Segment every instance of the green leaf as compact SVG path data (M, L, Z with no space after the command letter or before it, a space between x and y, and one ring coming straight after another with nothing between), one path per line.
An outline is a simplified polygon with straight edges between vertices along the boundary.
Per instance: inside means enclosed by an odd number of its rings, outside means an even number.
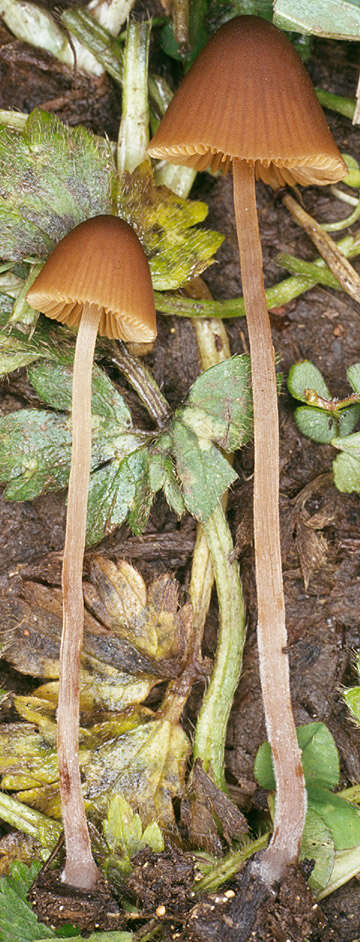
M0 942L33 942L44 939L55 938L55 934L51 928L39 922L33 910L26 900L26 895L38 873L41 867L40 863L34 862L30 868L17 861L11 868L11 876L1 878L0 883Z
M343 694L346 704L353 716L356 722L360 725L360 686L355 686L350 688L346 688L343 692Z
M129 514L128 522L135 534L141 533L147 521L151 507L153 496L149 483L148 464L148 453L146 447L136 449L137 441L133 435L133 451L126 457L121 460L113 460L109 465L94 472L90 478L88 505L87 530L87 545L91 545L101 540L124 521Z
M23 331L16 327L12 327L11 333L0 332L0 375L5 375L12 371L42 358L49 359L54 359L70 353L73 347L73 335L65 328L59 326L49 319L39 315L36 332L30 339L25 338ZM1 327L7 325L7 316L0 316Z
M163 186L155 186L150 161L146 160L131 174L125 171L118 180L118 214L133 226L141 239L145 252L148 257L154 289L161 291L175 289L184 285L188 279L202 272L213 261L213 257L223 240L223 236L217 232L193 227L207 216L208 208L206 204L198 201L185 200Z
M208 439L201 439L190 429L183 424L181 411L180 409L173 424L172 432L174 453L176 458L177 472L182 484L184 501L187 508L194 517L202 522L206 522L215 508L226 489L236 480L237 476L229 463Z
M296 362L290 369L287 383L289 391L294 398L305 403L307 402L305 391L310 389L314 390L325 399L331 400L331 394L325 381L319 369L309 360Z
M200 375L191 388L185 408L182 413L182 422L188 426L200 437L217 442L225 451L232 452L249 441L252 433L252 406L250 361L247 355L230 358L207 370Z
M360 460L344 452L337 456L333 463L333 472L335 485L339 491L345 493L360 492ZM334 445L336 440L332 440Z
M339 762L337 748L331 733L323 723L312 723L297 728L297 739L302 752L302 764L307 788L313 785L333 787L338 784L339 774ZM271 749L269 743L264 743L259 749L256 756L254 768L254 773L257 780L262 787L271 790L275 790L275 781L272 764Z
M60 355L55 361L55 355L51 361L44 361L31 367L28 372L29 378L40 398L49 406L58 410L71 411L72 401L73 351L68 355ZM123 399L105 373L94 364L92 376L92 414L102 416L115 422L119 425L118 432L128 430L131 425L131 414Z
M156 822L151 822L144 831L140 815L134 812L131 806L121 794L116 794L110 801L106 819L103 826L106 841L110 849L115 856L123 871L129 873L131 869L131 858L146 846L150 846L156 853L164 850L164 841L159 827Z
M0 482L7 484L3 495L6 499L17 500L30 500L42 493L63 487L67 481L70 461L71 441L71 434L68 421L64 417L50 413L29 409L11 413L0 420Z
M342 410L338 419L339 435L341 437L346 437L352 433L360 417L360 404L354 404Z
M57 759L54 750L44 738L32 725L19 722L8 724L0 724L0 763L1 787L10 790L31 788L42 783L46 784L56 781L58 776Z
M177 480L172 458L169 454L160 450L161 448L161 439L159 439L154 450L150 456L149 475L150 487L154 494L162 488L170 508L180 517L183 513L185 509L184 501L181 489ZM169 441L169 448L171 445L171 441Z
M334 843L331 832L322 819L312 807L308 807L301 846L301 859L315 860L315 865L312 871L308 882L310 887L315 895L326 886L330 878L334 866L335 854Z
M138 810L144 825L156 821L160 827L174 827L174 815L172 799L180 795L184 784L185 771L190 750L190 744L180 725L173 725L168 721L159 719L140 724L135 728L98 748L90 757L85 772L88 797L100 808L107 807L109 799L115 794L121 793Z
M339 784L339 761L337 748L331 733L323 723L312 723L298 728L297 734L299 745L302 751L302 764L307 787L314 784L332 788Z
M337 437L332 440L332 444L338 449L356 459L360 460L360 431L346 437Z
M115 170L109 142L96 137L83 127L69 128L52 115L37 109L28 118L23 133L4 127L0 127L0 159L2 170L2 178L0 202L0 239L3 257L13 260L20 260L27 256L45 258L59 241L80 222L94 215L111 213L111 192Z
M316 442L322 444L329 444L337 433L338 426L335 417L328 412L320 409L308 406L302 406L295 410L294 416L297 427L302 434Z
M346 372L347 378L355 393L360 394L360 363L355 363L348 368Z
M316 0L315 5L313 0L302 0L301 4L298 0L275 0L274 11L274 23L281 29L313 34L317 36L329 37L333 39L358 40L360 32L360 10L358 0Z
M340 796L319 785L312 785L308 789L309 803L312 807L322 819L330 831L334 842L335 850L344 850L360 844L360 809L356 807Z
M70 466L71 450L71 432L70 419L54 413L29 409L11 413L0 420L0 481L6 485L4 495L7 499L23 501L32 499L44 493L62 488L67 484ZM117 455L120 460L130 451L139 446L141 439L132 433L122 435L118 423L113 423L105 416L93 416L92 469Z
M11 335L0 334L0 375L2 376L31 363L40 356L34 344L31 350L31 345L25 341L15 338Z

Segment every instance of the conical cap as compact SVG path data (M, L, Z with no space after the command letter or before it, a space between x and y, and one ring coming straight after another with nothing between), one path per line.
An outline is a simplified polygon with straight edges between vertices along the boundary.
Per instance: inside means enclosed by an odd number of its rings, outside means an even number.
M113 216L96 216L82 223L70 232L57 246L49 258L27 294L27 300L34 308L70 326L78 326L84 302L95 304L102 310L98 333L110 337L140 342L152 341L156 335L156 318L151 278L148 263L140 242L132 228L125 221Z
M175 94L147 150L153 156L202 169L209 167L228 170L234 157L253 163L257 175L273 186L289 183L330 183L340 179L348 172L330 132L308 75L294 48L281 31L264 19L252 16L240 16L229 21L215 34L201 53Z

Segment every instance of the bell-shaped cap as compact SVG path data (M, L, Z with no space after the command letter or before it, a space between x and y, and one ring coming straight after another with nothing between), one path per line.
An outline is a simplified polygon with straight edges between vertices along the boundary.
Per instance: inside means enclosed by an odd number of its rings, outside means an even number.
M346 166L334 142L307 72L292 45L280 30L264 19L247 15L234 18L221 27L200 54L174 96L148 148L151 156L194 167L198 169L229 170L234 157L254 164L256 176L275 187L288 183L325 184L340 180L346 173Z
M86 220L71 231L57 246L50 256L27 294L29 304L49 317L73 327L79 324L84 303L96 304L102 311L99 324L99 333L108 337L137 342L150 342L156 337L156 317L151 278L148 263L140 242L132 228L124 221L116 217L103 215Z

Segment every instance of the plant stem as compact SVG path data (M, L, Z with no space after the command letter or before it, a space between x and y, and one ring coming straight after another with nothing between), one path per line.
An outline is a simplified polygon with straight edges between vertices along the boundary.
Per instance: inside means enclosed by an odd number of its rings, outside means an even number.
M242 656L245 639L245 609L237 560L231 560L233 545L231 534L222 508L220 503L203 527L210 553L216 582L219 606L219 630L215 661L210 683L203 700L196 727L193 751L193 759L201 758L203 767L219 788L226 790L224 770L224 756L226 729L235 691L238 683L242 662Z
M58 737L57 742L59 769L59 779L66 852L66 861L64 875L65 882L85 890L91 890L95 885L99 875L91 850L91 844L86 819L79 764L80 662L84 620L84 606L82 580L91 453L91 390L92 368L97 331L102 309L93 304L84 304L83 311L76 342L73 373L72 452L62 576L63 600L63 628L60 655L58 718Z
M221 301L211 300L194 300L175 293L154 291L154 296L156 309L162 314L198 318L218 318L227 319L245 316L245 306L243 297ZM317 281L307 278L291 277L266 290L265 295L268 309L286 304L314 286Z
M324 224L322 224L322 228L327 232L332 231L340 231L354 224L360 217L360 198L356 201L355 199L355 208L352 213L347 216L346 218L336 222ZM350 201L350 198L353 203L353 198L349 197L348 198Z
M51 819L34 809L22 803L16 799L0 791L0 818L9 825L21 831L40 843L49 852L57 844L62 832L62 827L60 823Z
M242 664L242 653L245 636L245 610L238 564L230 561L233 550L231 535L224 516L228 495L224 495L221 509L214 512L205 526L198 524L191 576L190 593L194 615L193 627L200 648L215 573L217 591L219 602L219 630L215 662L209 686L204 698L197 722L194 739L194 758L199 758L203 766L219 787L226 789L224 770L224 758L227 723ZM226 330L221 320L204 319L194 322L202 371L230 357L230 349ZM212 298L205 282L198 276L187 287L189 294L198 298Z
M258 642L260 675L268 739L272 748L276 787L276 805L273 838L257 868L265 882L272 884L283 876L288 866L298 860L306 810L306 790L291 703L281 559L279 507L279 433L277 389L273 347L262 274L262 254L257 217L254 168L245 161L234 159L233 166L235 212L244 298L246 308L251 358L254 419L255 470L254 477L254 531L258 613Z
M290 194L286 194L282 199L283 204L285 205L297 222L306 232L313 242L344 290L357 301L360 302L360 277L358 274L342 253L338 246L317 221L302 208Z
M265 833L260 837L255 840L247 842L244 847L237 851L228 854L206 873L199 881L194 884L194 890L196 893L213 892L230 879L237 873L249 858L265 848L268 844L269 834Z
M316 94L319 101L322 106L335 111L351 119L352 119L355 111L355 101L356 100L334 94L320 88L315 88Z
M136 392L152 418L160 428L167 424L171 416L171 409L166 399L161 392L150 371L139 359L130 353L123 341L111 342L103 341L111 360L123 374Z
M119 173L126 171L132 173L145 158L148 141L149 113L148 98L148 62L150 38L150 21L138 22L130 21L128 25L125 52L123 82L122 115L119 131L117 157L117 165Z
M121 86L123 71L123 53L119 43L110 36L108 31L101 26L84 8L67 8L61 14L61 22L72 35L76 50L80 49L95 62L99 73L108 72Z

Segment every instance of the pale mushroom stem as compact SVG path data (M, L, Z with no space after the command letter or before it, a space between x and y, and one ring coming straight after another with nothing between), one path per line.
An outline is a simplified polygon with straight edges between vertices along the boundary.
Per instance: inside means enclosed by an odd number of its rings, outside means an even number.
M80 656L83 636L84 610L82 580L91 453L91 397L92 369L97 331L102 309L95 305L85 303L77 337L73 373L72 400L72 452L62 576L63 596L63 627L60 656L60 675L57 732L57 741L60 790L66 852L66 860L63 878L66 883L83 890L92 890L100 876L91 851L91 844L86 819L79 764Z
M266 883L273 883L283 877L287 867L298 859L306 812L306 792L291 703L280 542L279 499L279 431L277 389L273 347L262 272L263 263L256 204L254 166L244 160L233 159L234 199L243 291L250 344L254 417L255 468L254 479L254 530L258 615L258 642L260 675L268 740L272 748L276 788L275 818L272 840L259 865L261 875Z

